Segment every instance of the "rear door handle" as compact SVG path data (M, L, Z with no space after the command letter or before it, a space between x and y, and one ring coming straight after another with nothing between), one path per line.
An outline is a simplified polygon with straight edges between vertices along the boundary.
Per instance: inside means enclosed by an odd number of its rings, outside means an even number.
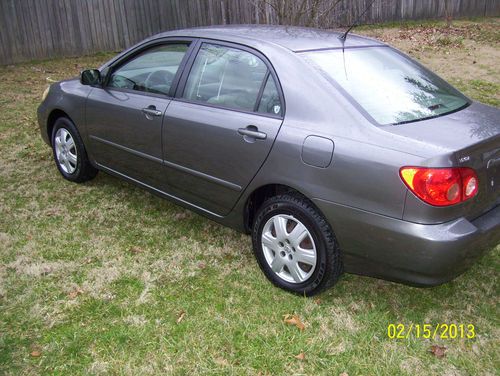
M150 116L157 117L162 115L162 112L158 110L157 110L155 106L151 105L151 106L142 109L142 111L145 115Z
M265 140L267 138L267 134L262 132L258 131L258 127L251 125L244 128L240 128L238 129L238 133L243 136L253 139Z

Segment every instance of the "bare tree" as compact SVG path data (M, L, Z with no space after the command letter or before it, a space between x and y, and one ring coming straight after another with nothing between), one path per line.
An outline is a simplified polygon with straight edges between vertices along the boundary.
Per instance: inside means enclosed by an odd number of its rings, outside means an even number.
M297 0L293 1L287 0L250 0L260 12L265 15L263 18L269 21L269 10L271 10L275 18L276 23L284 25L324 26L326 25L331 26L332 24L331 19L333 14L335 14L337 5L343 0Z

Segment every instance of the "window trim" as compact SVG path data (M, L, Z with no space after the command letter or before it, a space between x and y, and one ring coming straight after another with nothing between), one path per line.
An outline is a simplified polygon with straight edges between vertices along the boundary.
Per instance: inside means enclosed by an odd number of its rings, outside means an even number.
M111 63L106 67L107 71L104 81L101 86L102 89L108 91L117 91L152 97L167 99L173 100L173 98L185 67L191 55L199 43L197 38L183 37L166 37L152 40L142 44L133 49ZM142 53L154 47L170 45L173 44L186 44L188 48L173 79L169 94L164 94L147 92L124 88L118 88L109 86L109 82L113 73L121 67L129 62Z
M268 68L267 71L265 75L262 83L257 96L256 102L254 106L253 112L258 112L258 107L259 109L262 99L263 93L264 91L270 76L270 72Z
M259 51L246 45L214 39L204 38L199 38L185 65L172 100L208 107L261 116L283 120L286 112L286 108L284 96L280 81L272 65L267 57ZM192 100L182 97L187 84L188 78L190 74L200 50L204 43L213 45L238 49L249 53L257 57L263 61L267 68L267 72L262 83L256 102L257 107L260 102L269 74L273 77L279 96L282 108L281 114L277 115L257 112L254 107L254 111L249 111L205 102Z

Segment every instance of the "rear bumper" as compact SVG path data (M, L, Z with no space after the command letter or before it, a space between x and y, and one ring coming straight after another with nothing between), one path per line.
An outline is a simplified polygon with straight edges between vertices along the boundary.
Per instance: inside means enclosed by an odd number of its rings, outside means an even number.
M424 225L379 215L321 200L314 200L330 222L336 235L344 255L344 267L347 272L372 276L420 286L434 286L448 281L463 273L485 251L497 245L500 241L500 205L471 222L463 218L442 224Z

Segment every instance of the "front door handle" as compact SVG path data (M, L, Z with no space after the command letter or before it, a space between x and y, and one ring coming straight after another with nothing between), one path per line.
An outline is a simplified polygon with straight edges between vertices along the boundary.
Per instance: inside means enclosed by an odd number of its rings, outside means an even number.
M253 139L265 140L267 138L267 134L259 131L257 127L252 125L250 125L245 128L240 128L238 129L238 133L246 138Z
M153 105L152 105L145 108L143 108L142 111L146 116L150 116L157 117L162 115L162 112L156 109L157 108Z

